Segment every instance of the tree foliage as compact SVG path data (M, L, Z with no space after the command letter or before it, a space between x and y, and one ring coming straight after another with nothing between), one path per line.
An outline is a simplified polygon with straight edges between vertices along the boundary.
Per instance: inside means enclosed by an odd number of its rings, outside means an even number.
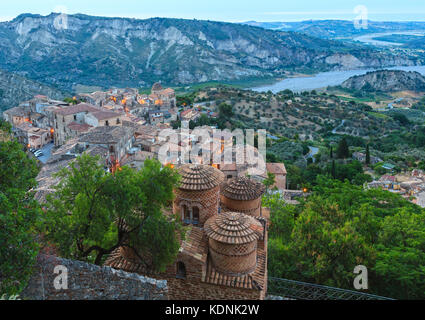
M0 142L0 294L14 295L20 292L24 287L32 272L32 267L39 249L36 240L36 225L40 216L40 212L37 203L34 201L33 194L28 191L36 185L35 178L38 172L38 168L33 160L28 158L25 152L22 151L22 146L13 140Z
M269 275L349 289L353 290L354 270L355 265L365 265L369 272L369 293L404 299L425 299L425 213L423 209L409 202L398 195L379 189L366 190L361 187L331 179L322 176L318 178L320 183L313 189L313 194L298 206L287 205L278 196L272 197L268 196L265 202L271 209L271 224L269 236Z
M178 182L178 174L172 169L168 167L162 168L160 162L153 160L146 160L143 171L137 171L127 167L123 167L114 174L106 173L98 158L83 154L69 168L65 168L57 174L61 179L60 183L56 186L56 192L48 197L46 220L44 225L46 238L57 246L61 256L92 262L99 264L103 262L105 255L122 246L131 248L151 272L162 271L174 258L179 248L178 237L180 226L172 217L164 216L163 211L173 198L173 190Z
M345 159L349 157L349 149L347 141L345 137L341 139L338 145L337 152L337 158L341 159Z

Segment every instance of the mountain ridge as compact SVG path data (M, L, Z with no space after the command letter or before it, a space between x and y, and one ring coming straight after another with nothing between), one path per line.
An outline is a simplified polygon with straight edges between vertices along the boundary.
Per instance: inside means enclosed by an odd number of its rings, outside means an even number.
M186 84L211 81L227 81L251 78L278 77L284 76L285 70L308 71L318 71L366 67L378 67L419 64L423 62L413 57L406 58L379 51L375 51L358 45L348 45L340 42L314 38L307 35L291 32L279 32L239 24L202 20L193 20L162 18L152 18L143 20L128 18L98 17L79 14L66 16L66 28L55 28L55 21L61 15L53 13L47 16L28 14L23 14L10 21L0 23L0 68L67 90L72 90L77 85L93 85L105 87L122 86L144 87L160 80L168 84Z
M0 69L0 117L3 110L5 110L16 106L23 101L28 100L39 94L48 96L53 99L61 99L68 95L60 90L26 78L16 74L7 72Z

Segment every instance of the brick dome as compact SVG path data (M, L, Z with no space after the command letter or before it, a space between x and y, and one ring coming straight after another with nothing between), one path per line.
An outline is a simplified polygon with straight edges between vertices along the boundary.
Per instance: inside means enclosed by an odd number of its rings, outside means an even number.
M255 181L246 177L237 177L230 180L223 185L221 193L226 197L230 199L247 201L256 199L262 196L265 191L265 186L261 183Z
M261 223L250 217L244 214L236 212L227 212L222 214L215 216L207 221L204 227L206 233L209 238L222 243L231 244L243 244L252 242L258 240L261 234L262 227Z
M163 90L163 88L161 84L162 83L157 82L155 83L154 84L152 88L152 91L158 91Z
M222 273L235 276L252 273L255 269L257 264L257 240L261 237L263 230L261 223L252 217L241 213L233 212L227 212L214 216L207 220L204 226L204 229L209 241L209 251L211 260L216 270Z
M180 185L178 189L193 191L198 191L207 190L211 189L220 185L224 179L224 174L216 168L210 166L204 165L199 165L189 164L185 165L178 169L179 174L182 176Z

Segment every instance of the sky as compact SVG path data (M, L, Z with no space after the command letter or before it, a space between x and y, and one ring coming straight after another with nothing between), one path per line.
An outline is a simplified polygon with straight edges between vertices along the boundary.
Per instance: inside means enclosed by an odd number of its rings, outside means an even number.
M425 0L286 0L154 0L12 0L0 0L0 21L10 20L22 13L30 13L46 15L52 12L61 12L70 14L77 13L100 16L141 18L164 17L239 22L252 20L265 22L278 21L293 21L327 19L334 19L353 20L360 14L355 12L355 7L362 6L367 9L367 19L378 21L425 21Z

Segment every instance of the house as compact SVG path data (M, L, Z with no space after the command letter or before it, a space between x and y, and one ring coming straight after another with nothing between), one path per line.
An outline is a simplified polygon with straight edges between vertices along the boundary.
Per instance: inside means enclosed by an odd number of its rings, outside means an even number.
M129 127L117 126L103 126L94 128L85 134L81 135L78 140L83 149L87 149L93 146L100 146L104 148L108 151L108 166L114 168L118 165L121 165L122 161L133 146L134 140L134 129Z
M61 108L53 110L54 116L55 145L59 146L64 144L66 140L76 136L74 135L77 131L71 132L72 127L77 128L75 124L87 125L91 127L110 126L122 126L122 120L125 116L125 114L111 111L85 103L80 104L71 106L65 108ZM80 131L83 127L87 132L88 126L78 127ZM67 126L72 123L75 123L71 127Z
M16 126L21 124L26 121L29 122L29 110L25 110L24 107L19 106L7 110L3 112L3 118L13 126Z
M285 190L286 188L286 180L287 172L284 164L282 163L266 163L266 169L268 173L271 173L275 175L275 183L271 188L277 187L280 190Z
M365 153L357 152L353 152L352 157L354 159L364 163L365 161L366 163L366 155ZM383 161L381 158L373 156L371 156L370 158L370 162L373 166L374 165L378 163Z
M15 136L19 142L25 145L29 148L40 149L45 145L51 142L52 138L50 131L45 129L35 127L28 122L24 122L14 127L13 130Z
M101 108L85 103L80 104L66 107L53 110L54 116L54 135L55 145L58 146L63 145L67 139L71 138L67 125L73 122L82 124L86 122L85 118L89 112L96 112L101 111Z
M163 123L164 121L164 112L160 110L156 110L152 111L149 111L149 118L150 124L155 125L159 123Z
M365 162L366 160L366 154L358 152L353 152L352 157L353 159L361 162Z
M195 109L187 109L189 110L182 111L180 114L180 120L183 121L193 121L197 120L200 116L201 115L200 112Z
M159 106L161 110L163 108L172 108L176 106L176 97L175 92L172 88L168 88L164 89L161 84L158 82L153 85L151 92L151 95L149 95L149 98L153 101L154 105Z
M94 127L103 126L121 126L122 124L122 118L126 115L115 112L104 110L100 110L102 111L90 112L85 116L85 123Z

